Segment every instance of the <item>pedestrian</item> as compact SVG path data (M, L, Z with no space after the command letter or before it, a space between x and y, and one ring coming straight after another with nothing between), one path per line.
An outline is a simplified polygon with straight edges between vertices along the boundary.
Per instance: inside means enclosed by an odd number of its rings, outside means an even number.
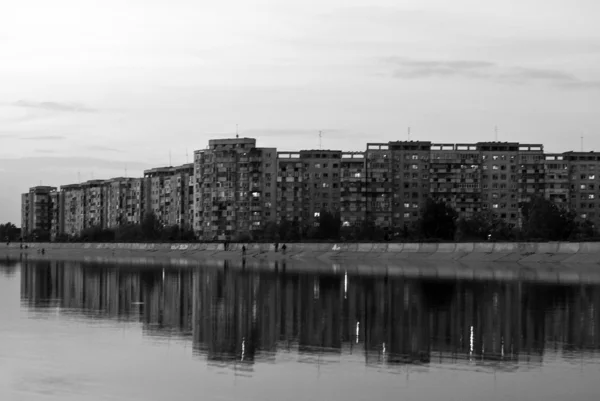
M46 254L45 253L45 249L43 247L41 251L42 255Z
M245 257L246 252L246 248L244 244L242 247L242 253Z
M277 241L275 244L275 252L278 252L279 247L279 243Z
M284 243L282 246L282 253L285 254L285 252L287 248L287 247Z

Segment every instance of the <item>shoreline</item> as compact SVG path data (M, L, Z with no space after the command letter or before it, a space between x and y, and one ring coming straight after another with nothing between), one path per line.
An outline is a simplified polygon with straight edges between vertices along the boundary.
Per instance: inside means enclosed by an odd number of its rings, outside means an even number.
M72 259L79 259L83 257L104 257L117 256L186 259L194 261L202 261L207 259L241 261L242 259L267 262L286 261L337 263L374 263L379 261L430 262L438 264L442 262L479 263L568 264L583 264L596 266L600 264L600 242L573 242L513 243L478 242L473 243L290 243L285 245L287 249L276 252L274 244L228 243L228 250L224 250L224 243L29 243L25 243L29 249L20 249L20 243L0 244L0 257L13 256L22 254L37 255L43 248L46 255L40 255Z
M66 267L80 265L80 263L89 268L148 269L157 268L208 268L261 271L300 274L308 274L312 273L342 276L346 274L354 276L377 276L445 280L481 280L539 282L551 284L600 284L600 267L595 263L537 262L466 260L458 260L437 258L431 259L426 256L397 258L369 257L357 258L355 254L340 258L324 257L320 253L315 255L267 252L253 253L248 252L244 258L238 251L198 251L162 250L145 251L122 249L102 249L46 248L46 254L39 253L40 247L31 247L26 250L15 248L7 248L5 243L0 249L0 258L14 263L41 262L48 262L49 266L56 263Z

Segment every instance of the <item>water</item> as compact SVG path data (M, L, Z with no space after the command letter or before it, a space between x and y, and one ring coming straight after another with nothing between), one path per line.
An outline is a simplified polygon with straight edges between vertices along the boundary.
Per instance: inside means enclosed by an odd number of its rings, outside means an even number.
M519 280L428 280L400 276L345 274L343 265L334 272L288 272L283 268L243 269L232 264L225 267L142 267L72 262L18 262L0 261L0 400L407 400L592 400L600 396L600 284L573 283L561 285Z

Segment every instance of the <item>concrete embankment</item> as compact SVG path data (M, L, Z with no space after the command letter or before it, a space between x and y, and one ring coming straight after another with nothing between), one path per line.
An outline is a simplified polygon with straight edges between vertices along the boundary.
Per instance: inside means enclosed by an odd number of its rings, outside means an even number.
M292 243L286 244L286 252L275 252L275 244L254 244L230 243L226 252L222 243L156 244L114 243L28 243L28 250L21 250L19 243L6 244L0 245L0 256L18 255L24 252L30 255L36 254L43 248L48 255L76 258L84 256L155 257L200 260L210 259L221 260L241 260L243 247L246 247L246 260L316 260L335 263L350 263L359 262L372 263L376 261L410 261L436 264L442 262L476 263L499 262L526 264L583 264L592 265L600 263L600 242L556 242L534 243L502 243L483 242L479 243Z

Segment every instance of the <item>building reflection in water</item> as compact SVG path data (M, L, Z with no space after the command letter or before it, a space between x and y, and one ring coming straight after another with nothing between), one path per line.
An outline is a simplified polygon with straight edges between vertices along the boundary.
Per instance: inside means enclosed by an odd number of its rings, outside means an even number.
M347 275L340 269L335 274L285 273L285 265L277 265L270 272L245 269L223 262L219 267L169 268L140 268L61 262L26 262L21 263L21 291L23 305L38 310L57 306L67 313L93 318L139 321L148 336L177 336L192 342L194 353L217 365L231 365L250 370L255 362L274 362L277 352L293 351L311 361L321 355L342 356L350 353L364 355L366 365L392 365L418 363L471 363L490 364L503 369L513 369L522 365L540 364L545 351L558 349L583 356L599 349L600 286L583 284L562 286L518 281L430 281L400 277Z

